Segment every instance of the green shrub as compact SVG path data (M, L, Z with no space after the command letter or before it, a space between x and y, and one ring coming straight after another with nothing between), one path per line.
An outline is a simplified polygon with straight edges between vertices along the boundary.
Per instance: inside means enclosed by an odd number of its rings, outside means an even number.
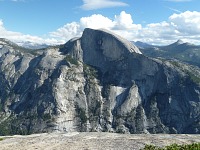
M146 146L142 149L140 150L159 150L159 147L157 147L153 145L144 145Z
M170 61L171 64L175 66L180 68L183 72L185 72L192 81L197 84L200 84L200 77L197 75L196 75L191 71L187 69L183 69L185 68L181 67L181 63L180 65L177 61Z
M91 66L84 64L83 63L83 68L85 76L89 78L90 79L98 78L97 70Z
M173 66L180 67L180 64L176 61L170 61L170 62Z
M86 123L88 119L86 115L86 113L84 109L79 107L80 106L76 105L76 111L78 115L78 116L81 120L82 125L83 124Z
M0 137L0 141L3 141L5 139L1 138Z
M200 82L200 77L199 77L195 75L191 72L188 71L187 73L191 80L195 83L199 84Z
M78 65L78 61L73 58L69 55L67 55L65 59L66 59L66 61L72 64L77 65Z
M0 113L3 109L3 106L0 101Z
M200 150L200 143L195 143L191 144L183 145L174 144L167 146L166 146L162 148L157 146L151 145L144 145L146 146L142 149L140 150Z
M11 135L11 125L10 124L11 120L9 118L5 120L6 121L1 122L0 127L0 135L3 136L7 135Z
M45 114L41 116L43 117L42 118L44 121L51 120L51 115L49 114Z

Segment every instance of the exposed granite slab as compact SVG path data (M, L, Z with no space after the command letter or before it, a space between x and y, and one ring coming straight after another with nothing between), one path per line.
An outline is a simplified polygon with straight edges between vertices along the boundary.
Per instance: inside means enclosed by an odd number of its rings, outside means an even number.
M26 150L24 149L33 150L37 149L48 150L76 150L96 150L94 149L101 150L121 150L125 149L138 150L142 148L147 144L151 144L159 146L164 146L169 145L174 143L179 144L187 144L200 142L200 135L175 134L125 134L107 133L89 132L91 133L85 132L80 133L78 132L74 132L70 133L53 133L37 134L25 136L21 136L17 135L13 136L5 136L3 141L0 141L0 150Z

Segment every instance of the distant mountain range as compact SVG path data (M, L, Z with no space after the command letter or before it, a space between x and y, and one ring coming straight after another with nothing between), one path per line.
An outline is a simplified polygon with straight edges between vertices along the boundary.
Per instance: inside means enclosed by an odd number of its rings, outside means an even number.
M178 40L178 41L169 45L165 46L160 46L152 45L145 43L137 41L138 42L133 42L140 50L146 56L155 58L160 57L168 59L176 59L180 61L185 62L190 64L195 65L200 67L200 46Z
M143 54L149 57L155 58L162 57L160 58L170 59L174 60L174 59L191 64L191 65L195 65L199 67L200 67L200 45L195 45L190 43L184 42L181 40L176 41L176 42L169 45L163 46L153 45L139 41L133 42L135 41L131 42L138 47ZM51 46L52 45L44 44L40 44L27 41L23 42L25 41L16 44L10 41L9 42L10 44L24 48L34 50L39 49L43 49Z
M24 48L33 49L41 49L49 47L51 45L44 44L46 43L40 44L27 41L26 42L22 42L18 43L18 45L24 47Z
M23 49L25 50L26 48L26 50L29 49L31 50L42 49L52 46L53 45L49 45L44 43L43 44L35 43L28 41L23 41L16 43L13 42L9 40L4 38L0 38L0 43L7 43L7 44L12 46L13 47Z

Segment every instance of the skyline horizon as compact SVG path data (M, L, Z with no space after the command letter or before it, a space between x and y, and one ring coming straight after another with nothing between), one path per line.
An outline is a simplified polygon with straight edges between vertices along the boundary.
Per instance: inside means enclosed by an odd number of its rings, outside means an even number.
M74 37L80 37L85 28L90 28L94 29L105 28L123 37L130 41L141 41L145 43L156 45L166 45L174 42L180 39L187 42L197 45L200 45L200 11L196 4L200 4L197 0L160 0L162 1L155 0L151 2L144 0L148 5L143 5L142 2L123 0L79 0L72 2L66 2L62 0L58 3L54 0L47 2L47 0L0 0L0 37L6 38L14 42L18 43L22 41L27 41L42 44L42 43L49 44L62 44Z
M40 43L28 41L22 41L16 42L6 38L0 37L0 41L2 39L8 40L8 41L23 47L24 44L28 44L30 46L34 46L32 47L36 46L33 44L39 45L37 46L43 45L50 46L54 46L66 44L68 42L72 39L75 38L81 38L82 34L80 37L73 37L65 42L63 43L59 43L53 44L55 43L50 44L44 43ZM148 43L141 40L131 41L130 42L135 45L135 43L140 42L144 44L147 44L151 46L168 46L172 44L179 43L177 42L181 41L181 44L188 44L196 46L200 46L200 44L191 43L181 39L178 39L172 42L173 43L161 44L163 45ZM117 34L119 36L127 40L127 39ZM100 30L98 29L93 29L96 30Z

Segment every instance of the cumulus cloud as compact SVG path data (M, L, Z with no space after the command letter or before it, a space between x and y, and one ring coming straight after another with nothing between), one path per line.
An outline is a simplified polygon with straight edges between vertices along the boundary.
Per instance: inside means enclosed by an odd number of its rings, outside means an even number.
M114 21L115 23L114 30L115 28L121 30L123 29L128 30L136 30L141 29L141 25L133 24L132 16L129 14L128 14L124 11L123 11L119 14L121 15L116 16L118 15L115 15L115 19Z
M113 21L108 18L103 16L99 14L95 14L89 17L83 17L80 19L80 23L83 29L84 28L92 28L96 29L100 28L104 28L108 29L112 28L114 24L113 25Z
M159 22L161 23L148 24L146 27L142 28L142 29L139 35L141 37L147 41L157 44L168 44L175 41L179 39L183 39L185 41L197 44L200 44L200 12L192 11L194 12L188 11L185 12L177 14L176 13L170 16L168 20L169 21ZM151 38L150 36L151 34Z
M117 7L127 6L129 5L125 3L117 0L81 0L83 1L83 5L81 7L82 9L87 10L92 10L104 8Z
M82 32L80 24L76 22L71 22L73 23L68 23L62 27L53 32L50 33L50 36L54 38L56 38L63 42L68 40L74 37L81 36Z
M166 21L155 23L151 23L144 26L140 24L135 24L132 18L132 16L124 11L123 11L118 15L116 15L111 19L100 14L94 14L90 16L86 17L82 17L78 22L73 22L65 24L64 26L48 34L48 38L44 39L37 36L25 35L21 33L9 31L4 28L3 21L0 21L0 35L9 39L16 41L28 41L40 43L54 44L67 42L70 39L74 37L80 37L85 27L86 28L94 28L92 29L104 28L112 31L115 33L120 35L129 40L133 41L137 41L137 40L145 42L152 44L165 45L174 42L179 39L196 44L200 44L200 12L194 11L188 11L181 13L175 13L169 17Z
M200 12L192 11L194 12L187 11L186 12L179 14L173 14L173 15L169 17L169 20L173 23L177 30L181 32L183 34L187 35L191 35L200 34Z
M69 24L67 24L60 28L56 31L51 33L51 36L56 38L61 37L62 37L62 39L66 41L75 36L81 36L82 32L83 32L84 28L91 28L96 29L103 28L114 31L116 33L125 35L125 37L130 39L134 36L131 34L137 34L135 33L143 27L139 24L134 24L132 18L130 14L128 14L124 11L122 11L119 15L115 15L114 19L113 20L108 18L104 16L99 14L95 14L88 17L82 17L79 22L73 22Z

